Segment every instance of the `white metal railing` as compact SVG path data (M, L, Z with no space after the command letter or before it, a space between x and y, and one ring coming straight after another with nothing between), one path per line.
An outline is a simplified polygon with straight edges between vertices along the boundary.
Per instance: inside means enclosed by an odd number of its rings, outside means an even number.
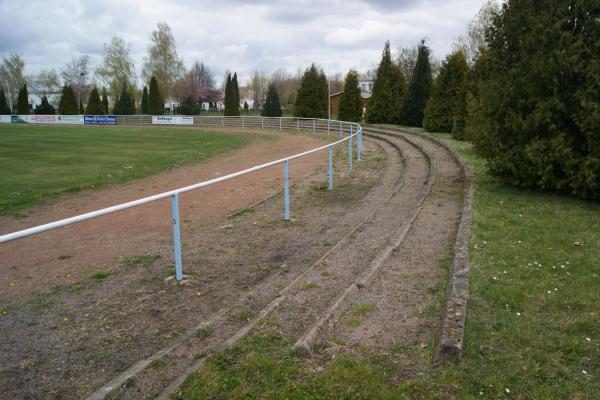
M283 164L284 220L290 220L289 195L289 161L303 157L328 148L328 190L333 190L333 175L332 148L348 140L348 168L352 171L353 145L353 138L357 136L357 156L360 161L362 153L362 128L359 124L341 121L309 118L281 117L262 117L244 116L238 117L210 116L208 117L193 117L193 125L271 129L282 129L308 130L315 132L339 133L339 139L326 145L297 154L262 164L234 173L180 188L109 207L0 236L0 244L30 236L57 228L109 214L165 198L171 197L172 208L175 264L177 281L183 279L180 233L179 210L179 194L215 184L243 175L257 171L279 164ZM152 124L152 116L117 116L116 125L125 124Z

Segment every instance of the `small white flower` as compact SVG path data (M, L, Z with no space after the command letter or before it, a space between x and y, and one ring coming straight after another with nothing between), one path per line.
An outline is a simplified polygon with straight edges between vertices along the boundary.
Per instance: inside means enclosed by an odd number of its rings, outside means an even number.
M522 217L522 214L519 214L519 217Z
M564 269L566 267L563 265L559 266Z
M567 261L564 263L569 264L569 262Z
M520 241L519 239L518 243L522 243L521 239Z
M510 394L510 390L507 388L505 388L505 392L508 394Z
M519 312L516 313L517 316L521 316L521 313Z
M586 341L591 342L591 338L587 337L586 336Z
M503 271L504 274L507 274L507 271Z
M494 276L492 279L495 280L497 280L497 277Z
M588 374L586 370L582 370L582 372L585 376L586 375Z
M558 291L558 288L554 288L555 291Z
M548 294L552 294L552 293L549 289L547 292Z

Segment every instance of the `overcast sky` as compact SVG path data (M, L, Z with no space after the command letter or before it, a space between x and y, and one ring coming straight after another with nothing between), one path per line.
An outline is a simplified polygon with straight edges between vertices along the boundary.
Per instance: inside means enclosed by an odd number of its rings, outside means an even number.
M363 72L378 64L384 42L389 39L394 53L399 46L412 45L425 37L435 56L441 59L450 51L455 38L465 32L466 25L481 7L482 0L340 0L318 1L308 0L284 1L218 1L181 0L175 1L136 0L63 0L0 0L0 55L5 56L13 52L21 54L26 62L26 74L38 73L43 68L55 67L59 69L72 58L87 54L93 67L100 64L104 45L114 35L120 36L130 43L139 78L151 32L159 21L168 23L174 32L178 53L187 67L196 60L204 61L216 75L218 84L225 70L237 71L243 81L256 69L269 73L282 66L292 73L316 61L328 74L346 72L352 66Z

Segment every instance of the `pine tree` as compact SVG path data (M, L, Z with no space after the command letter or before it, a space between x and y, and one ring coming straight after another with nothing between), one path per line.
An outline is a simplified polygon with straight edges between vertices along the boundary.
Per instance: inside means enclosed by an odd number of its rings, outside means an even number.
M61 97L59 102L58 113L62 115L75 115L78 113L78 109L76 97L74 91L70 85L65 85L62 90Z
M425 107L431 93L432 81L432 74L429 59L429 49L423 40L419 46L417 61L413 75L409 85L407 94L404 99L403 104L401 108L399 122L402 124L412 126L422 126Z
M147 86L144 86L142 95L141 104L141 114L145 115L149 113L149 98Z
M18 94L17 101L17 114L22 115L27 115L30 113L29 109L28 94L27 85L25 84L20 90Z
M107 92L105 88L103 86L102 93L102 104L104 112L104 114L108 114L109 112L109 104Z
M40 105L39 105L35 108L34 113L38 115L54 115L56 112L55 107L50 104L45 94L42 98Z
M399 111L406 92L406 80L399 66L395 65L392 60L389 40L385 44L380 63L377 70L372 92L368 105L365 118L368 123L397 123Z
M224 115L227 116L231 115L231 109L230 111L231 105L232 89L231 78L231 74L228 74L226 81L224 92Z
M224 115L229 116L240 116L239 103L239 89L237 79L237 73L234 73L232 78L230 73L228 76L225 91L225 101L224 99L225 106Z
M164 115L164 105L162 97L160 93L158 83L155 77L153 76L150 81L148 98L149 100L149 114L154 115Z
M361 90L358 83L358 73L352 69L348 73L345 79L344 87L344 91L342 94L340 99L338 119L343 121L358 122L362 121L363 112L363 108Z
M88 101L86 109L85 108L85 113L89 115L103 115L105 114L103 105L97 88L95 86L90 92Z
M270 83L267 90L267 94L265 102L263 105L262 116L269 117L282 117L282 110L280 105L279 96L276 89L275 85L272 83Z
M11 110L8 104L4 91L0 87L0 115L9 115L11 114Z
M128 84L123 84L121 92L118 100L113 110L114 114L121 115L135 115L135 107L134 102L129 92Z
M248 114L249 109L249 105L248 105L247 101L244 101L244 107L243 107L246 114Z
M600 199L600 60L600 7L593 1L540 0L536 1L509 0L504 3L500 14L495 17L486 37L488 49L485 55L484 78L480 91L481 97L477 110L479 124L474 142L479 153L485 157L491 174L517 186L569 193L579 197Z
M315 64L312 64L311 67L307 68L303 75L294 106L294 116L306 118L327 118L328 106L328 87L327 78L322 70L318 70Z
M458 50L447 56L434 83L431 94L424 111L423 127L430 131L445 132L453 132L454 136L459 139L463 137L466 114L466 101L468 90L468 80L469 68L465 54L462 50Z

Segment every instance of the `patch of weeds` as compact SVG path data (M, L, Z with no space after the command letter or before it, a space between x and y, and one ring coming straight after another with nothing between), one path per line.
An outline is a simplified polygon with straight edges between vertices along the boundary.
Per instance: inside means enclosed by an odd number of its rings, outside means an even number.
M81 290L83 287L83 285L79 283L76 283L69 285L67 288L68 291L73 294L78 294Z
M256 313L254 310L246 309L240 312L237 317L237 320L242 321L248 321L253 318L256 314Z
M356 316L364 315L370 312L374 309L374 304L370 303L363 303L357 305L352 308L352 314Z
M106 278L110 275L110 272L104 271L96 271L91 277L92 280L96 281L100 281Z
M350 327L355 328L361 325L361 320L355 318L351 318L346 321L346 325Z
M0 308L0 314L1 316L5 316L9 314L10 312L14 307L13 305L9 304Z
M206 327L205 327L196 330L195 336L200 339L205 339L209 337L210 335L210 330Z
M314 289L319 287L318 286L316 283L312 282L307 282L299 289L303 291Z
M172 276L174 276L176 273L175 267L171 265L167 267L163 273L163 276L167 277Z
M46 311L56 303L55 300L50 298L48 294L35 294L31 302L31 311L35 314L40 314Z
M120 258L121 264L128 267L138 266L145 267L149 266L162 256L155 254L153 255L145 255L134 257L130 257L124 256Z
M27 321L26 326L29 327L33 327L39 325L39 322L36 320L29 320L31 321Z
M86 350L88 348L83 344L77 344L73 349L73 351L78 352L82 352Z
M151 370L155 370L164 368L168 365L167 364L164 360L160 359L155 359L149 364L148 368Z
M312 184L311 189L314 191L320 191L318 192L326 191L328 188L328 184L326 183L321 183L313 185Z
M328 277L332 275L331 274L329 271L325 270L323 271L322 272L321 270L320 275L324 277Z
M64 260L68 259L72 257L71 255L62 255L57 258L59 260Z

